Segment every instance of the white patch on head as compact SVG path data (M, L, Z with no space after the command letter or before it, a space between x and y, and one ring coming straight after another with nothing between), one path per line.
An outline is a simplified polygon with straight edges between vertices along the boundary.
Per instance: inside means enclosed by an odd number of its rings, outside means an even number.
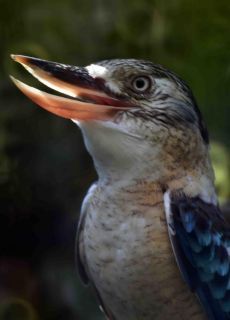
M115 82L116 81L111 80L106 83L106 84L109 89L113 92L117 94L121 94L121 91L118 86Z
M102 66L94 64L92 64L86 67L86 68L89 73L90 76L94 78L99 77L106 78L106 73L108 73L108 69Z
M119 94L121 93L121 91L118 86L116 82L112 79L111 74L109 71L109 69L103 66L98 65L94 64L92 64L86 67L86 68L89 73L90 76L94 78L101 78L105 80L105 85L113 92Z

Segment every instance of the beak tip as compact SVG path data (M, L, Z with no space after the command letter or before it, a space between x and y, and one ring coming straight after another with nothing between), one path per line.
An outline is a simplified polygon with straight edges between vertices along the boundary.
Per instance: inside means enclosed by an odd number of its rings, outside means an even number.
M15 86L19 88L21 82L11 75L9 75L9 77L14 84L15 85L17 85Z
M14 60L16 60L16 56L18 56L14 54L10 54L10 57Z
M12 80L15 84L16 80L12 75L9 75L9 77L11 80L11 82Z
M15 54L11 54L10 57L15 61L21 64L25 64L29 62L30 58L29 60L29 57L22 55Z

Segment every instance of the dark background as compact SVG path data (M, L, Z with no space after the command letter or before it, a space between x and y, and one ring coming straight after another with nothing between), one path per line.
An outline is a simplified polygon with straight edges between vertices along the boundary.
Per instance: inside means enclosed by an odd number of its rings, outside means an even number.
M222 204L230 199L229 164L230 132L229 128L230 112L230 0L169 0L91 0L48 0L31 1L25 0L4 1L0 0L0 320L53 320L102 319L91 293L83 288L76 274L74 263L74 245L77 220L82 200L89 186L96 178L91 159L86 152L78 128L71 122L54 116L37 107L18 91L10 81L8 75L12 74L25 82L38 85L23 69L9 58L9 53L24 54L75 65L86 65L101 59L130 57L148 59L166 66L181 75L191 86L206 120L211 135L212 153L217 179L217 188Z

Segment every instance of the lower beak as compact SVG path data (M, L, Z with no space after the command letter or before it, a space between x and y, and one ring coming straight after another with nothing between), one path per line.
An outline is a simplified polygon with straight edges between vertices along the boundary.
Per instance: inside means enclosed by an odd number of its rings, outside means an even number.
M57 91L70 97L59 96L47 93L27 85L20 81L12 77L11 78L17 87L29 98L38 105L54 114L66 118L76 120L112 120L118 112L124 111L134 106L123 97L118 99L113 96L112 92L109 92L103 79L95 78L90 76L86 68L66 65L25 56L17 55L12 55L11 57L25 67L34 77L47 86Z

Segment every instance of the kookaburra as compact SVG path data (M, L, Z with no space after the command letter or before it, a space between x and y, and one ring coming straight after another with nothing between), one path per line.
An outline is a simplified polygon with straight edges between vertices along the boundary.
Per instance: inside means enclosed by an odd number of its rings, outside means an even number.
M172 72L159 65L147 61L131 59L119 59L103 61L84 67L71 66L19 55L12 55L13 59L21 64L35 77L45 85L65 95L59 96L41 91L13 79L18 88L33 101L45 109L59 116L73 120L81 130L86 147L93 159L98 176L98 180L89 190L84 200L78 227L76 258L80 276L85 283L90 283L97 295L107 318L111 320L164 320L199 319L223 320L230 319L230 228L219 210L214 184L214 176L209 154L209 142L208 133L193 95L186 83Z

